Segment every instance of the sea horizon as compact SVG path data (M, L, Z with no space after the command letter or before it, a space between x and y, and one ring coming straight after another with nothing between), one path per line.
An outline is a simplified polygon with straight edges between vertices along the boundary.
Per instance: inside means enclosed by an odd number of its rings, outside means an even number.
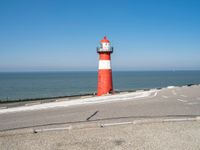
M50 71L42 70L36 70L32 71L0 71L0 73L43 73L43 72L50 73L59 72L57 73L62 72L98 72L98 70L48 70ZM170 72L181 71L200 71L200 69L190 69L192 70L188 69L172 70L113 70L112 68L112 72L168 72L172 71Z
M0 101L8 101L26 99L39 99L55 97L59 97L77 95L81 95L91 93L95 93L97 88L97 71L50 71L46 72L0 72ZM185 71L181 70L175 71L170 71L164 70L166 71L113 71L113 81L114 91L121 91L134 90L145 89L160 88L170 86L181 86L191 84L200 84L200 70L190 70Z

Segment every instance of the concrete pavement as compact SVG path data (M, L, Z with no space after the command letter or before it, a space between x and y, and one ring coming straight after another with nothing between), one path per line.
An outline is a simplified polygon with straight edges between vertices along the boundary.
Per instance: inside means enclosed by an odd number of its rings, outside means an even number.
M22 111L11 113L0 114L0 129L1 131L21 128L42 126L45 125L68 124L83 122L93 121L100 122L110 122L116 120L120 121L133 120L136 118L141 118L174 117L178 117L185 116L183 117L200 116L200 85L194 85L192 86L165 88L158 90L156 96L155 94L144 97L140 97L138 98L113 101L107 102L90 104L73 106L65 107L58 107L46 109L25 111ZM88 100L87 99L82 100Z
M13 149L27 150L25 149L36 150L45 149L50 150L59 149L63 150L68 149L117 149L150 149L154 150L159 149L165 150L182 149L187 150L200 149L200 108L200 85L192 85L194 86L174 87L170 87L157 90L151 90L150 94L142 97L138 97L133 94L125 95L130 93L123 93L118 97L110 97L113 101L106 102L99 99L100 103L87 103L83 105L77 105L61 107L56 107L36 110L14 111L4 113L0 113L0 149L4 150ZM85 98L84 100L91 102L91 98Z

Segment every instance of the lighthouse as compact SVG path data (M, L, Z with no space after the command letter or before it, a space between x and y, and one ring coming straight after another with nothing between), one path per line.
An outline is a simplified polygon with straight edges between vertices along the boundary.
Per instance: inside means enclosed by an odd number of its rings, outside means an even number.
M104 38L100 41L100 45L101 46L97 47L97 52L99 55L99 59L98 76L97 94L97 96L99 96L111 93L113 92L112 72L111 63L111 54L113 51L113 47L111 47L110 42L105 35Z

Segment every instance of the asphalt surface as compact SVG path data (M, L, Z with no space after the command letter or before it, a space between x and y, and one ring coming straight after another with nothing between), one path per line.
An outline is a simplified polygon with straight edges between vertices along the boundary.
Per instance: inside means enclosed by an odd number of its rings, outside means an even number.
M23 128L32 127L32 128L47 125L75 124L81 123L94 122L106 123L118 121L119 122L141 118L145 118L174 117L191 117L200 116L200 85L192 85L194 86L189 86L170 88L165 88L158 90L154 96L149 96L142 98L130 99L122 101L118 101L106 102L96 104L80 105L68 107L52 108L41 110L26 111L11 113L0 114L0 131L4 131L14 129L19 129Z

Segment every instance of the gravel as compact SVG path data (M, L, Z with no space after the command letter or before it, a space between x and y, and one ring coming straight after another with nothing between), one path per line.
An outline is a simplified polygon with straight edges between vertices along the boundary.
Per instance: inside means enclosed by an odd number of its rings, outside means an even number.
M111 149L115 150L130 149L139 150L143 149L158 150L195 150L200 149L200 123L197 121L190 121L184 122L177 122L155 123L139 124L133 125L133 124L113 126L101 128L90 128L76 129L57 131L52 131L36 133L24 132L13 134L8 134L0 133L0 150L58 150L89 150L87 149L106 150Z

